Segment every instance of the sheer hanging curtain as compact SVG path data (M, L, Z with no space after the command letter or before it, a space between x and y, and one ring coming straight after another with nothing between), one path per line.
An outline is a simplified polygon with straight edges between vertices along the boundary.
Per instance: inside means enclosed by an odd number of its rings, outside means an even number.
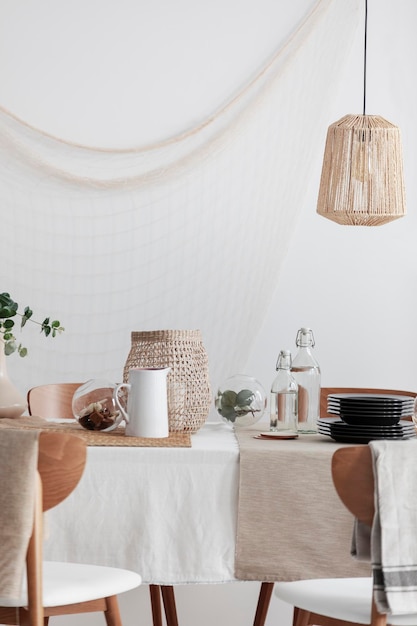
M65 142L29 126L4 109L0 113L0 194L2 209L0 257L2 290L9 290L23 305L28 304L40 315L54 313L67 329L59 339L48 342L26 328L22 336L31 353L26 360L8 359L14 380L23 390L35 384L102 376L119 381L130 344L130 331L164 328L200 328L208 351L213 388L227 376L244 371L245 360L268 305L316 160L321 159L327 122L327 104L337 86L338 77L360 18L358 1L319 0L295 32L247 85L209 118L180 135L152 145L126 150L98 150Z

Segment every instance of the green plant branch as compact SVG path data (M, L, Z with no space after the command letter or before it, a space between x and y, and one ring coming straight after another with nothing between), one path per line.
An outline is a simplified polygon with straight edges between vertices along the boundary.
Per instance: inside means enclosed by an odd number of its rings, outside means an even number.
M24 312L20 314L18 304L11 298L9 293L5 292L0 294L0 332L4 345L4 354L9 355L17 351L21 357L26 356L28 352L26 347L17 342L14 332L16 327L15 321L12 318L17 316L21 318L20 325L20 330L24 327L28 321L40 326L40 332L47 336L54 337L64 331L64 329L58 320L51 320L47 317L41 322L32 319L33 312L29 307L25 307Z

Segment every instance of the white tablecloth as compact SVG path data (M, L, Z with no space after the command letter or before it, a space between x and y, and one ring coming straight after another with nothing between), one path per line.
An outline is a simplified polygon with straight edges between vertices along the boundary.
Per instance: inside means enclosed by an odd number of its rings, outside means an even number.
M156 584L215 583L235 580L234 571L239 475L239 451L233 430L227 424L209 422L192 437L192 448L144 448L88 447L87 467L80 483L68 499L47 514L44 557L49 560L63 560L125 567L141 573L144 582Z
M49 533L45 546L45 558L125 567L140 572L145 583L168 585L192 583L215 583L236 581L236 575L242 580L275 580L322 576L368 575L349 555L353 519L338 499L332 484L330 467L332 454L340 445L323 436L304 435L295 441L255 441L256 427L238 434L243 446L241 453L233 430L227 423L209 423L192 437L192 448L89 447L86 470L79 485L66 501L48 513L47 526ZM252 523L246 525L243 509L250 513ZM238 530L237 520L239 510L241 516Z

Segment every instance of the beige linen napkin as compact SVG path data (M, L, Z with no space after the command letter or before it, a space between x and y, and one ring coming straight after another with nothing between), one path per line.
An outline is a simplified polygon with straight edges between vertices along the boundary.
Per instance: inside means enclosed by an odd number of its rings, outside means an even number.
M33 525L35 494L35 480L38 457L38 443L39 431L34 431L3 430L0 434L0 478L1 482L0 495L0 606L13 606L19 601L22 581L25 569L26 553Z

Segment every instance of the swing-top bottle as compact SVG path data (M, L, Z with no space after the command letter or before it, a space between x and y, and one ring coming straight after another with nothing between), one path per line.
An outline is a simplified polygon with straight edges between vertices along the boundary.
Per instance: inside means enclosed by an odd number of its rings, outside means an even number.
M292 362L291 372L298 385L298 432L303 433L317 433L317 421L320 416L320 396L321 376L320 367L313 354L313 349L315 344L313 332L310 328L302 328L297 332L296 343L298 351Z
M288 350L281 350L279 354L276 366L277 375L272 384L270 398L270 430L282 432L284 434L297 434L297 399L298 391L297 384L290 371L291 365L291 352Z

